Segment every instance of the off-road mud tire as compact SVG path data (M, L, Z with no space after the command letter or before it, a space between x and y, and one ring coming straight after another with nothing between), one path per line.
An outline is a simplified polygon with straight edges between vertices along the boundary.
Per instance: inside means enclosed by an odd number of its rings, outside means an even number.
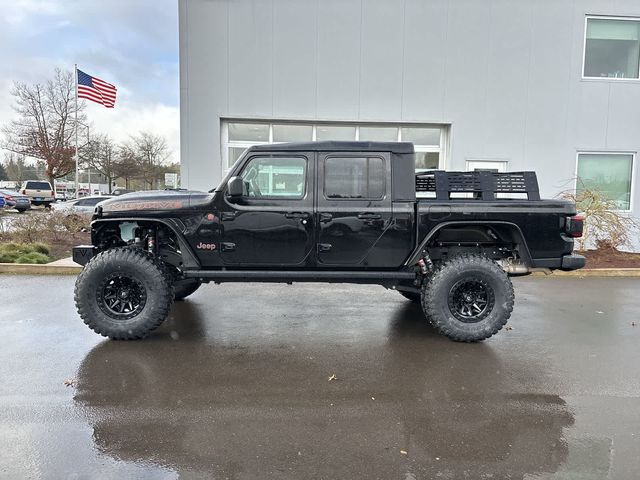
M506 272L494 261L486 257L478 255L462 255L451 259L439 265L423 286L422 305L425 314L435 329L440 333L455 341L466 342L475 342L487 339L502 329L510 317L514 303L514 293L512 284ZM465 281L479 282L490 294L492 301L488 303L486 308L481 317L473 321L462 321L459 314L452 311L450 296L454 293L456 286Z
M168 315L173 298L173 290L170 276L163 264L150 254L140 249L124 247L112 249L99 253L87 264L77 278L75 286L75 301L78 313L85 323L97 333L115 340L130 340L143 338L162 324ZM104 298L104 288L108 278L120 274L133 281L140 291L144 291L144 301L137 312L125 313L120 316L110 314Z

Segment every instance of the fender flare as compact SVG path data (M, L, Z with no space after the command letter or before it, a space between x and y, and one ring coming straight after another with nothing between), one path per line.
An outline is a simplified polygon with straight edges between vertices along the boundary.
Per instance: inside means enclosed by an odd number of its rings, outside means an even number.
M472 225L487 226L496 225L505 226L512 230L516 243L521 247L520 252L527 265L532 266L532 257L520 227L514 223L505 221L469 221L462 220L454 221L444 222L435 226L426 236L405 262L405 266L412 266L427 253L427 245L432 238L442 229L449 226L455 226Z
M177 225L168 220L150 217L119 217L117 218L101 218L91 221L91 230L92 242L93 244L94 231L97 226L108 223L139 222L145 222L161 224L168 228L174 233L179 244L183 259L182 261L183 265L186 269L200 269L200 263L193 251L191 247L184 238L183 232L180 231Z

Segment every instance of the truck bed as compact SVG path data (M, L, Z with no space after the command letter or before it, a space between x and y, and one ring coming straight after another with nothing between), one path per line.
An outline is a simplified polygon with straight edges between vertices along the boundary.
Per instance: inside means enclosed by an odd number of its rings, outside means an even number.
M570 254L573 248L573 239L557 233L563 228L563 218L577 214L573 203L559 200L514 200L478 201L463 199L451 200L444 202L433 199L421 199L417 202L418 244L422 243L427 235L438 225L446 224L453 225L457 222L468 223L470 218L476 223L514 224L521 232L522 238L526 239L526 244L532 267L560 268L561 259L559 253Z
M575 203L556 199L541 199L535 172L517 172L501 173L488 171L458 172L433 171L416 174L416 192L419 197L416 203L417 243L421 244L428 235L434 235L433 229L437 226L441 228L454 228L457 222L497 225L509 225L517 229L524 245L522 255L533 267L560 268L562 254L570 254L573 248L573 239L557 232L563 231L565 219L576 214ZM477 233L469 236L468 244L479 244ZM457 230L456 240L464 239L464 232ZM465 245L465 240L453 243Z

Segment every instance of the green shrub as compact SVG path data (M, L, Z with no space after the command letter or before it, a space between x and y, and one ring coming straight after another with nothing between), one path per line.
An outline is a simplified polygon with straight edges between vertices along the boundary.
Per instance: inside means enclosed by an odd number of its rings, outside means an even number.
M0 244L0 263L47 263L51 260L48 254L50 250L47 245L40 243L35 243L31 244L27 243L19 243L9 242L11 243Z
M15 261L20 255L20 253L15 251L11 252L8 252L0 251L0 263L15 263Z
M16 259L15 263L28 264L45 264L49 262L50 258L46 255L42 253L36 252L30 252L32 253L22 254Z
M51 252L48 246L42 243L37 242L32 244L31 245L34 251L42 254L47 255Z

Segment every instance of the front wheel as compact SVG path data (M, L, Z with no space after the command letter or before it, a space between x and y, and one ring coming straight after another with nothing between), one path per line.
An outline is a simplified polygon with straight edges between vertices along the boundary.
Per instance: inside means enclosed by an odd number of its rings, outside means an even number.
M511 314L514 302L513 286L508 276L500 266L491 259L478 255L463 255L452 259L440 265L423 286L422 302L423 310L435 328L442 334L456 341L473 342L483 340L495 334L505 325Z
M168 315L173 297L173 292L170 278L165 269L154 257L142 250L125 247L108 250L100 253L89 262L78 276L75 287L75 301L78 312L85 323L98 334L114 339L125 340L143 338L160 325Z

